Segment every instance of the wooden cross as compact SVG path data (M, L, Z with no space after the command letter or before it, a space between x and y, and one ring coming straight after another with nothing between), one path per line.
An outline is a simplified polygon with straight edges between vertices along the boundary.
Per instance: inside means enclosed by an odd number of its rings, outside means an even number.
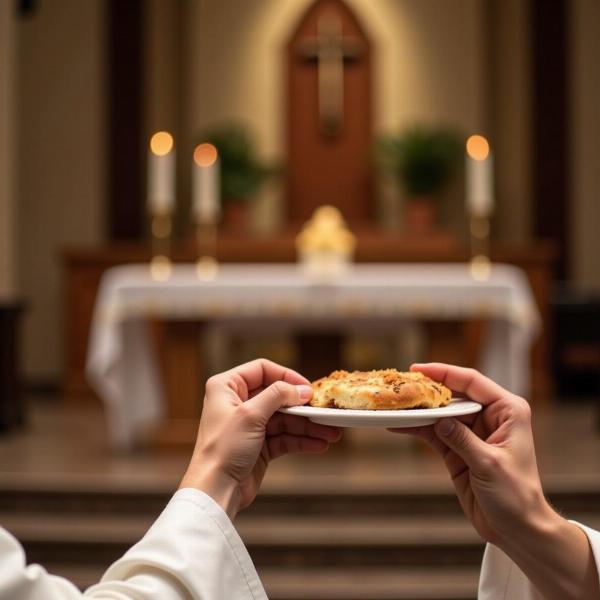
M340 19L333 14L329 13L320 17L317 26L317 36L300 42L299 51L300 56L306 60L316 61L318 70L318 100L320 124L320 128L323 134L329 137L334 137L341 131L344 117L344 66L346 62L357 59L360 55L361 47L359 42L352 38L344 38L342 32L342 25Z

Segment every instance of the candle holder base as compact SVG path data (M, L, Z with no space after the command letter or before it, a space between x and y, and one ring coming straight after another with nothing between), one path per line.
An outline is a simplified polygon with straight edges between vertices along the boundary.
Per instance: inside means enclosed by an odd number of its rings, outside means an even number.
M470 265L470 271L472 278L478 281L485 281L489 278L491 271L491 261L488 256L482 255L477 255L471 258Z
M489 217L476 216L472 216L470 222L471 244L471 259L469 269L473 279L479 281L484 281L489 278L491 271L490 248L490 222Z
M170 260L167 256L163 255L157 255L152 258L150 265L150 273L153 280L158 281L163 281L167 280L170 276L172 271L172 264Z
M196 263L196 271L197 275L201 280L208 281L214 279L217 275L218 271L217 250L217 223L213 220L198 223L196 233L199 257Z
M199 279L206 281L209 281L215 279L218 273L219 266L217 261L214 257L210 256L201 256L196 263L196 273Z
M152 250L152 258L150 264L150 273L153 280L158 281L165 281L170 277L172 269L171 261L169 257L170 253L170 248L172 228L172 219L169 213L151 214Z

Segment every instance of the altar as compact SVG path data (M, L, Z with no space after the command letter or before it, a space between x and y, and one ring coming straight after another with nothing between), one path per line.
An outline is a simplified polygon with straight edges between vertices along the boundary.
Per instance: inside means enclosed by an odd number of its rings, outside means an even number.
M184 405L179 399L167 402L156 355L149 336L147 322L149 318L237 325L242 332L246 322L272 323L280 321L316 330L346 327L348 323L384 324L389 331L415 320L483 319L488 322L477 367L513 392L526 395L530 385L530 348L540 325L540 317L527 279L522 271L510 265L496 264L487 281L476 281L471 276L467 264L358 264L343 278L327 284L317 284L307 280L296 264L221 264L217 276L209 281L199 280L193 265L176 265L168 281L155 281L146 265L128 265L110 269L103 277L95 309L87 361L87 372L92 385L104 402L112 441L116 448L132 448L141 432L157 426L162 419L195 421L201 411L201 394ZM202 371L202 360L195 366L197 377Z

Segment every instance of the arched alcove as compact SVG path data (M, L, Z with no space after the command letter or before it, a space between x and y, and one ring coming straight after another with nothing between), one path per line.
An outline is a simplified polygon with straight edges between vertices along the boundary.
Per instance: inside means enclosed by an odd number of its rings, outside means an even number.
M293 221L304 220L321 204L333 204L340 208L348 219L355 222L369 220L372 214L372 184L370 155L372 127L371 70L371 50L369 41L355 15L342 0L317 0L308 8L290 37L287 50L287 148L288 218Z

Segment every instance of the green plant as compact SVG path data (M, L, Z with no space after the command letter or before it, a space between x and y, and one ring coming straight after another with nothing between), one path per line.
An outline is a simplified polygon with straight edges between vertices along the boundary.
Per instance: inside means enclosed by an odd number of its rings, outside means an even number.
M230 123L213 128L200 137L199 143L208 142L215 146L219 154L221 181L221 198L224 203L248 201L254 196L265 179L274 173L275 169L260 162L257 157L249 132L240 124Z
M454 131L441 128L427 128L423 126L413 126L401 134L383 136L377 142L375 150L375 158L381 170L399 178L410 197L427 196L434 197L440 192L456 172L462 153L462 138Z

